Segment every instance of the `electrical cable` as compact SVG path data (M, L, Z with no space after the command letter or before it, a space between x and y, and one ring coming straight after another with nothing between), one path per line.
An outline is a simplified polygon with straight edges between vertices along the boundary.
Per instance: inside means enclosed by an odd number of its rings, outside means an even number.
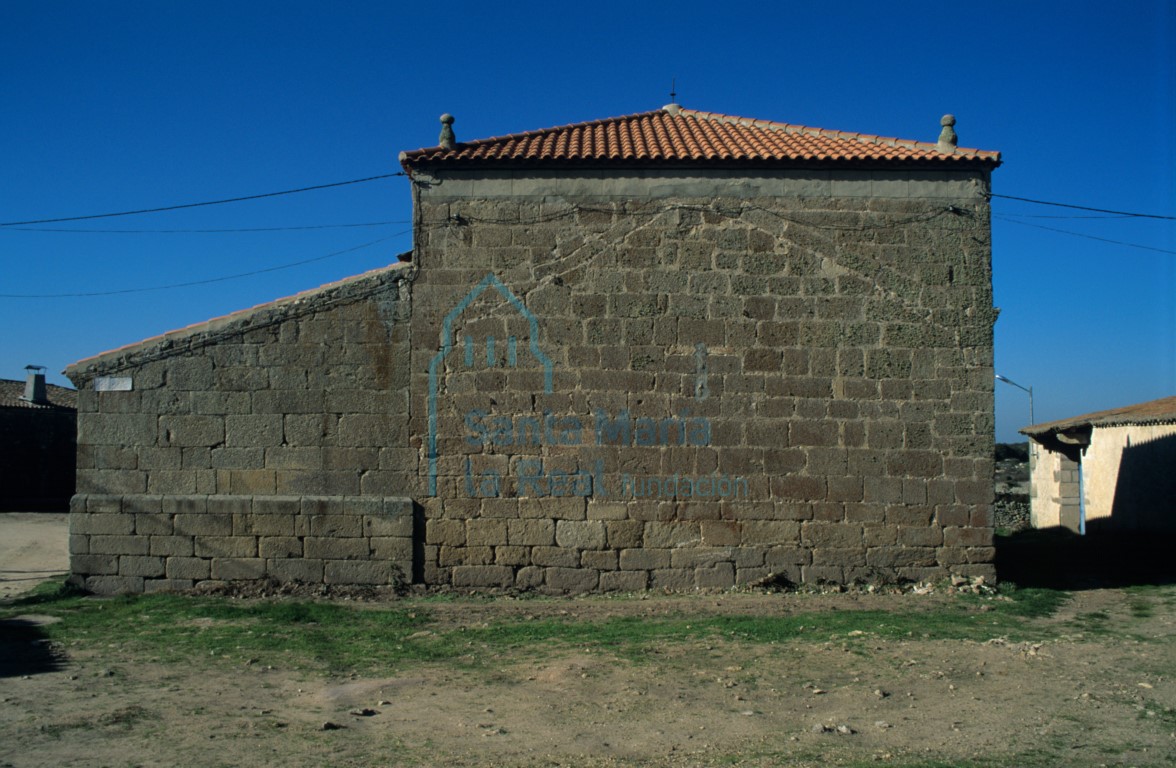
M373 227L411 223L411 220L393 220L389 221L339 224L278 227L235 228L158 229L86 229L10 226L7 231L25 231L59 233L108 234L180 234L203 233L239 233L293 231Z
M0 294L0 298L19 299L46 299L108 296L159 291L218 283L287 269L324 260L364 249L409 233L412 230L405 230L393 235L320 256L257 270L201 280L147 287L102 291L47 294Z
M1165 249L1106 238L1047 226L1018 220L1001 214L993 214L994 217L1008 222L1049 231L1103 242L1118 245L1167 254L1176 255L1176 250Z
M153 213L261 199L362 183L394 177L407 175L403 172L398 172L345 181L316 185L295 189L209 201L110 213L0 223L0 227L8 227L87 220Z
M988 198L998 198L1073 209L1089 211L1098 213L1111 214L1127 217L1148 218L1164 220L1176 220L1176 216L1161 215L1119 211L1055 202L1045 201L993 193L989 193Z

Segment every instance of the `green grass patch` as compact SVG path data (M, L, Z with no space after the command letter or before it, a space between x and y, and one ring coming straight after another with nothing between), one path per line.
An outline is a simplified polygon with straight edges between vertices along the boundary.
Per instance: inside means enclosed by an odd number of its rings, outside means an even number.
M1048 616L1067 596L1050 590L1016 590L1006 600L962 596L946 603L900 611L832 610L777 616L742 615L722 616L616 617L598 621L555 618L514 618L476 627L441 625L432 616L437 600L409 600L387 606L291 600L246 600L162 594L103 598L85 597L56 584L0 607L0 618L34 609L62 620L43 629L48 637L68 647L114 648L166 662L201 658L314 670L388 670L414 663L444 661L477 667L490 657L509 652L523 657L559 646L605 652L638 661L685 644L718 641L754 645L840 641L852 648L873 638L931 640L1039 639L1046 630L1034 627L1030 619Z

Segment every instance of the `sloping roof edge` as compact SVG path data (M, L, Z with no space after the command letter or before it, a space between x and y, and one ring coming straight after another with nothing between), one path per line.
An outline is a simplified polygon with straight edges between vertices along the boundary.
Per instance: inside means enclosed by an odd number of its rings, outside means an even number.
M678 165L685 164L790 165L835 164L852 167L857 165L922 166L946 164L951 167L971 166L998 167L1001 163L1000 152L958 147L945 151L936 143L819 128L803 125L738 117L669 105L660 109L458 143L452 150L434 146L400 153L399 159L404 170L437 165L490 167L564 164L581 165ZM872 150L856 158L816 154L775 155L750 135L745 143L756 146L756 151L746 155L743 148L716 148L708 142L716 137L699 137L692 134L686 117L708 124L719 124L862 145ZM630 144L628 139L621 138L605 152L595 147L587 152L572 136L624 124L635 128L631 140L658 146L652 151ZM520 146L533 148L539 144L559 146L554 152L548 147L537 154L531 148L520 154ZM896 147L910 151L911 156L894 156ZM700 149L699 139L711 149ZM668 143L673 148L667 153L663 145Z
M328 307L360 300L380 291L389 285L411 279L414 268L411 263L397 263L334 282L172 331L84 359L66 367L63 373L80 388L82 384L96 376L129 369L147 362L162 359L215 343L220 340L252 330L266 327Z
M1097 426L1101 427L1114 426L1176 423L1176 395L1146 402L1082 415L1025 427L1018 431L1022 434L1036 438L1047 434Z

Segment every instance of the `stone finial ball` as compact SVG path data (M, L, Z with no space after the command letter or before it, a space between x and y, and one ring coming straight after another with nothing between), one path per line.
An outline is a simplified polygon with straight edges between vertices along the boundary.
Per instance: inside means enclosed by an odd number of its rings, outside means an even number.
M440 116L440 122L447 125L450 125L454 123L455 119L450 113L446 113Z
M941 126L954 126L956 123L956 118L950 114L945 114L941 119Z

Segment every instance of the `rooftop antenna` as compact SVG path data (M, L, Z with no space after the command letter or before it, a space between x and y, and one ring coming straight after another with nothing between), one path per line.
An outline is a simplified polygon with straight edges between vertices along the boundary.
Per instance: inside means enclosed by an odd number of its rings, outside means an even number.
M677 103L676 99L677 95L676 90L676 78L672 78L671 90L670 95L670 103L675 104Z

